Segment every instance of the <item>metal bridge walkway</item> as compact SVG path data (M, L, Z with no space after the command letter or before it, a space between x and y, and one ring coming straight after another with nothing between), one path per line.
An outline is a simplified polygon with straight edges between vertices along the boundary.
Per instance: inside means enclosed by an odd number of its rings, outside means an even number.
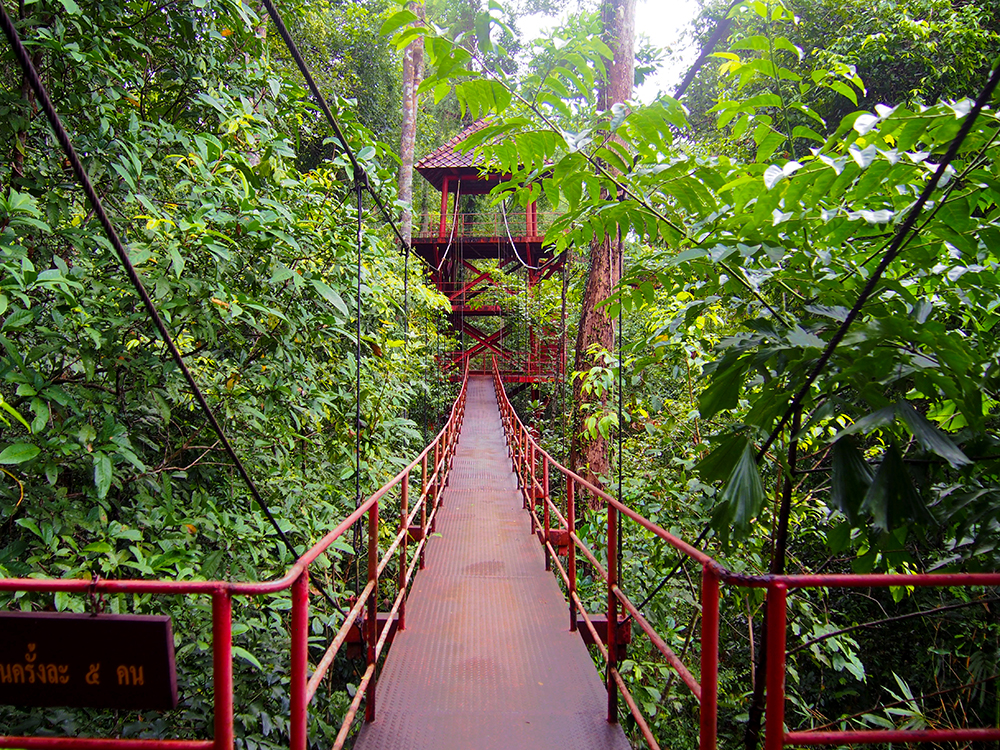
M405 631L397 633L378 682L376 721L364 726L354 747L358 750L378 750L528 748L630 748L620 726L606 722L607 692L579 633L569 631L567 604L553 574L545 570L543 549L531 531L506 448L492 381L488 376L469 379L466 415L453 467L436 522L437 537L427 546L426 567L417 574L407 602Z

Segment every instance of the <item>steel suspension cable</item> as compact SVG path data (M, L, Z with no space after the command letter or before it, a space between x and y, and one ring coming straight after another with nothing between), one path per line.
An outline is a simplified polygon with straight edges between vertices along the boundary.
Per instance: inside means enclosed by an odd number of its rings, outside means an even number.
M624 505L623 488L623 400L624 396L623 385L623 305L619 300L618 311L618 330L616 339L618 354L618 393L617 416L618 421L617 440L618 464L618 501ZM622 578L623 525L620 521L617 525L617 560L618 564L617 577L620 587L624 585ZM617 238L619 285L623 276L623 262L624 250L620 225L619 224Z
M0 4L0 23L20 65L62 148L73 171L129 280L171 357L182 373L202 411L253 498L293 559L298 560L299 555L276 519L244 464L235 451L179 350L133 264L124 245L91 181L47 92L17 32L14 24L4 7ZM310 584L335 608L344 616L343 611L334 599L316 580Z
M363 203L362 180L355 179L355 193L357 214L356 237L356 267L357 277L356 281L355 362L356 367L355 380L355 509L361 506L361 410L361 293L363 220ZM360 518L354 523L354 545L355 593L360 596L360 570L359 566L362 519Z
M457 183L453 214L452 227L447 246L443 255L435 270L439 272L448 258L456 234L459 212L459 203L461 196L461 178Z
M506 200L500 202L500 207L503 218L506 233L512 249L517 260L525 269L539 271L542 267L530 265L522 259L513 238L508 224L506 208Z
M280 14L271 0L261 0L277 30L303 76L313 96L341 144L352 165L355 179L366 188L400 242L407 247L411 244L405 239L381 198L372 186L367 173L359 163L329 105L313 78L304 59L286 27Z

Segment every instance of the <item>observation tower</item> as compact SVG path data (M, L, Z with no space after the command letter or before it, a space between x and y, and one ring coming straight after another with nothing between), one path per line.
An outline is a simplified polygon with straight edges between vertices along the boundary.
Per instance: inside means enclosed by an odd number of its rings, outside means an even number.
M532 307L537 285L562 274L566 253L554 254L551 248L543 245L544 230L552 216L540 215L535 202L522 207L493 206L487 194L509 176L487 168L474 152L462 153L457 144L490 123L481 119L420 160L414 169L441 193L439 210L416 217L412 248L428 267L433 285L452 302L450 319L459 348L441 355L441 365L450 377L459 379L467 361L472 374L491 374L490 356L496 355L504 382L530 384L558 379L566 370L563 322L541 322Z

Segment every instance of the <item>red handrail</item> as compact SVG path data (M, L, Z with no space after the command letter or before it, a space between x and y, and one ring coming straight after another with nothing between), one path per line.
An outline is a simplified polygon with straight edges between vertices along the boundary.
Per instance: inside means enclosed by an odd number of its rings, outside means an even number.
M364 622L368 664L333 748L342 748L363 696L366 700L366 722L375 719L376 666L394 618L399 613L398 630L405 628L404 600L417 565L422 564L423 552L439 506L440 494L452 465L465 412L468 376L466 372L445 426L412 462L365 501L304 554L278 580L258 582L132 580L35 579L31 578L0 579L0 591L100 593L201 594L212 596L214 740L145 740L100 738L0 736L0 748L68 748L79 750L109 747L124 750L233 750L232 597L269 595L291 588L290 749L307 750L308 707L318 686L363 608L368 610ZM368 517L368 582L310 677L308 670L309 602L309 566L367 513ZM400 487L400 529L383 557L378 556L378 519L380 506L394 488ZM379 577L398 549L399 553L399 590L384 628L379 633L377 616ZM409 481L419 464L422 488L417 503L409 508ZM407 565L409 528L419 514L422 533ZM433 462L428 476L428 459L433 454Z
M703 551L676 537L563 465L541 448L517 415L508 397L494 356L493 379L512 464L524 496L524 506L531 515L533 528L540 531L545 545L547 570L553 561L567 587L570 612L570 630L576 631L579 613L607 665L608 721L617 722L617 696L620 691L649 747L659 749L646 720L617 669L618 605L627 611L700 703L700 749L715 750L717 743L720 585L766 589L769 625L765 667L766 679L765 750L779 750L787 745L832 745L897 742L961 741L1000 741L1000 728L845 731L784 731L787 593L789 589L848 587L933 586L1000 586L1000 573L820 575L747 575L730 572ZM624 515L702 566L701 606L702 610L700 681L696 679L618 585L616 557L619 515ZM604 503L607 513L607 570L575 532L575 507L579 487ZM607 586L607 647L604 646L577 592L576 552L581 552ZM563 474L566 482L566 511L565 517L550 496L550 474L553 469ZM560 563L554 546L551 521L554 514L569 540L566 568ZM540 519L535 510L539 499L544 510ZM542 480L538 482L536 464L540 459Z

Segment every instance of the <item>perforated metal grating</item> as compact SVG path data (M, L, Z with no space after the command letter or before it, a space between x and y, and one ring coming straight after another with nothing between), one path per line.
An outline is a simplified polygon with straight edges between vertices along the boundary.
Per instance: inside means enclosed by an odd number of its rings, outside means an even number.
M354 748L361 750L533 748L630 748L621 728L606 721L606 692L578 633L568 631L568 607L552 574L545 571L543 550L532 534L507 454L491 378L474 378L470 380L466 417L454 465L437 524L438 536L429 541L425 569L417 575L407 605L406 630L397 634L378 683L376 721L363 728Z

